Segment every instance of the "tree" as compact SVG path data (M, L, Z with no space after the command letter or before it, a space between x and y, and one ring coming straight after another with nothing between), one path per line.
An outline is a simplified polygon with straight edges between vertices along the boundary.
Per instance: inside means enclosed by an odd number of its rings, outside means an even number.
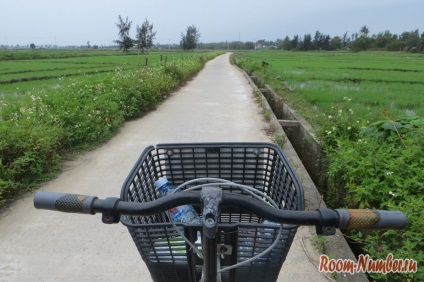
M423 52L424 50L424 32L423 32L420 37L420 40L419 51Z
M376 48L385 48L394 41L395 41L395 38L388 29L383 33L378 33L375 37L374 44Z
M184 51L185 50L192 50L196 48L200 37L200 34L196 27L194 25L187 27L187 29L186 34L182 33L181 34L181 39L180 44Z
M297 49L297 48L299 44L299 37L298 35L294 35L293 39L290 42L290 49L288 50L293 50Z
M350 45L351 49L356 52L360 51L364 51L372 47L374 39L369 37L368 36L369 31L368 27L364 25L364 26L360 28L360 34L356 33L352 36L353 39Z
M290 50L291 42L290 38L291 37L287 36L283 39L285 40L279 41L281 42L276 45L281 49L286 50Z
M248 50L253 50L255 49L255 45L254 42L245 42L245 48Z
M36 47L37 46L33 43L32 44L31 42L30 47L33 51Z
M322 46L323 36L319 31L316 31L313 42L314 49L317 50L321 50Z
M412 50L416 51L417 47L420 47L420 38L419 31L417 28L417 30L409 32L404 32L400 35L399 40L402 44L404 49L407 50Z
M343 43L342 39L338 36L336 36L330 40L330 50L338 50L342 49Z
M134 42L133 41L129 36L129 32L131 27L132 21L129 21L127 16L125 22L124 21L120 15L119 16L118 18L119 22L115 24L118 27L120 40L115 40L114 42L118 44L120 51L121 49L125 52L127 52L130 48L134 46Z
M363 37L368 37L369 29L365 24L362 28L361 26L360 32L360 36Z
M305 34L304 36L302 50L308 51L312 49L312 36L309 34Z
M345 48L349 45L350 41L350 39L348 35L348 32L345 32L343 36L342 42L343 44L343 48Z
M140 48L144 53L145 49L147 52L153 45L153 39L155 39L156 31L154 33L153 28L153 24L150 24L148 20L146 19L140 28L137 24L137 47L140 51Z
M329 35L326 35L322 34L322 45L321 49L326 51L330 50L330 41L331 39Z

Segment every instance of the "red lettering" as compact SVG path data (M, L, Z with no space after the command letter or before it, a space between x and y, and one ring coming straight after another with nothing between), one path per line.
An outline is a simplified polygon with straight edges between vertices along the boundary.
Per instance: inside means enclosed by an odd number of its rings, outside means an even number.
M367 270L367 263L368 265L369 256L368 254L364 256L364 255L360 254L362 255L359 255L358 264L358 270L356 271L361 272L366 272Z
M335 260L333 259L331 259L329 263L329 266L330 272L334 272L336 267L335 264Z
M345 272L350 272L348 273L354 274L354 270L356 265L353 261L349 259L350 260L344 260L344 263L343 268Z
M380 259L379 259L375 261L375 271L378 272L382 273L386 273L385 270L385 261L384 261Z
M321 255L320 257L319 272L328 272L328 268L327 263L328 265L328 260L329 260L327 255Z
M338 272L342 272L343 270L343 261L340 259L339 258L336 262L336 271Z
M369 255L359 255L358 261L357 263L351 260L347 259L329 259L327 255L320 255L320 261L319 272L329 272L331 273L336 272L340 273L343 272L348 272L352 274L356 272L374 272L386 274L390 272L417 272L417 261L410 259L393 259L393 254L390 252L384 260L380 259L374 260L369 258Z
M373 259L369 259L368 261L367 270L369 272L375 272L376 270L376 265L374 260Z
M408 270L410 272L416 273L417 271L417 261L413 260L407 260L411 262Z
M400 267L402 264L402 262L397 259L396 258L393 262L393 266L392 271L395 272L399 272L400 268Z
M393 261L392 263L393 254L391 253L390 252L386 258L386 262L385 273L387 273L391 271L392 271L392 269Z

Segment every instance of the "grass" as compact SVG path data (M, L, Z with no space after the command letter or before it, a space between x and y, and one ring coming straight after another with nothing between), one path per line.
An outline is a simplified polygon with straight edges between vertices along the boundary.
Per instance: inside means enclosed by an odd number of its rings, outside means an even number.
M202 68L206 61L216 56L219 52L201 53L197 52L187 53L154 53L139 56L114 53L118 55L66 58L5 61L2 71L13 75L18 74L29 81L11 82L0 85L0 207L15 197L28 191L37 186L40 182L49 178L60 168L61 160L77 151L90 149L109 139L114 135L125 120L138 117L152 110L180 85L189 79ZM75 68L77 65L96 68L103 65L112 66L110 71L102 73L98 72L86 76L86 69ZM150 58L149 67L139 66L140 58ZM33 76L35 73L39 75L48 74L56 77L41 79ZM168 57L168 63L160 65L160 54ZM22 68L22 63L28 63L28 69ZM51 70L52 66L57 66L57 70Z
M238 56L268 63L266 70L268 83L277 85L279 92L284 92L286 100L309 118L311 123L314 124L313 117L321 113L329 111L334 104L339 102L345 97L351 98L354 102L352 106L355 113L359 116L372 116L386 109L396 116L415 114L424 117L424 94L422 90L424 86L424 56L417 54L379 52L352 53L342 52L295 52L273 51L238 52Z
M88 74L99 74L113 73L118 68L123 68L129 70L144 67L146 63L146 58L148 61L148 66L155 66L161 63L161 56L163 61L172 62L181 59L201 55L201 52L151 52L148 54L141 54L135 51L124 55L121 51L99 50L84 51L78 50L0 50L0 93L3 97L8 94L17 95L21 95L28 91L42 87L50 88L52 85L56 88L64 84L63 77L73 77Z

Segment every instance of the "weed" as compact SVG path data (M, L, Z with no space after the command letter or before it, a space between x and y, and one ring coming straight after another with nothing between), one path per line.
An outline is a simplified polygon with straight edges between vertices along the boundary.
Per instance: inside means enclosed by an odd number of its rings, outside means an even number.
M328 237L324 236L321 236L317 235L312 237L312 241L315 249L319 251L321 253L325 253L325 244L329 243L328 242Z
M273 143L277 144L279 147L283 148L287 141L287 136L286 138L285 134L274 134L273 137Z
M269 110L265 110L263 114L264 117L267 122L269 122L271 119L271 115Z

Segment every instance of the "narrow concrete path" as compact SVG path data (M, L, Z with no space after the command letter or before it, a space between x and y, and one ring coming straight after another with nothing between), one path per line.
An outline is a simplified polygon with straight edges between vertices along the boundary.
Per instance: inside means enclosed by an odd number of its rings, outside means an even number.
M119 196L121 185L143 149L149 145L171 142L242 141L270 141L263 129L267 126L252 95L252 89L240 71L229 64L229 54L225 54L209 62L196 78L189 82L155 110L142 118L126 123L119 134L105 145L66 164L63 172L54 180L44 185L40 190L49 191L91 194L101 197ZM101 223L100 215L93 216L73 215L33 209L33 195L28 195L0 214L0 281L151 281L150 276L126 228L121 225L108 226ZM304 229L307 235L297 236L278 281L327 281L327 278L318 272L316 265L311 263L311 257L317 261L317 255L310 246L309 230Z

